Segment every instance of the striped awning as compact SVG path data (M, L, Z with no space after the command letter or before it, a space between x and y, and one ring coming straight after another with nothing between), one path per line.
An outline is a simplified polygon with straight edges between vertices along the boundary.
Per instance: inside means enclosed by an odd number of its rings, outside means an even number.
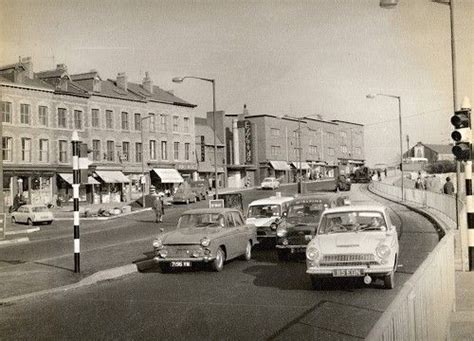
M72 185L73 183L73 174L67 173L58 173L61 178L69 184ZM100 182L99 182L91 176L89 176L88 179L88 185L93 185L100 184Z

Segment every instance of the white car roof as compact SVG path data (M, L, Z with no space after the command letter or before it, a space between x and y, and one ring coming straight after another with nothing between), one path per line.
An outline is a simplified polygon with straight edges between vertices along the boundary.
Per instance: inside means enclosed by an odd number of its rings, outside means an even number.
M266 198L257 200L256 200L250 203L249 206L263 205L274 204L281 204L287 202L288 202L294 199L293 197L279 197L274 196Z
M385 212L386 207L381 205L352 205L348 206L342 206L333 208L329 208L324 211L323 214L336 213L342 212L363 211L377 211L382 213Z

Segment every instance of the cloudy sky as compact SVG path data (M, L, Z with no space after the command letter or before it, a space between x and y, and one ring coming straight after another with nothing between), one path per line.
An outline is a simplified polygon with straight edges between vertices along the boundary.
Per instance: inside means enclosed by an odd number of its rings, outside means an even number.
M197 105L199 117L212 109L212 94L210 84L193 80L178 84L170 82L173 76L192 75L216 79L217 108L229 112L241 112L245 103L251 113L287 114L297 116L321 114L323 118L352 121L366 125L365 133L366 157L368 164L397 161L399 157L398 105L395 99L379 97L368 101L365 94L376 92L401 96L404 150L408 134L411 146L418 141L429 143L448 143L451 127L449 121L453 108L450 38L449 6L425 0L401 0L397 8L389 10L379 8L379 0L204 1L46 0L0 0L0 65L16 62L19 56L32 56L35 71L55 68L56 64L65 63L71 73L97 69L103 79L116 77L117 72L126 72L130 80L140 82L147 70L156 84ZM458 85L458 98L469 96L474 101L474 69L473 54L474 0L454 0Z

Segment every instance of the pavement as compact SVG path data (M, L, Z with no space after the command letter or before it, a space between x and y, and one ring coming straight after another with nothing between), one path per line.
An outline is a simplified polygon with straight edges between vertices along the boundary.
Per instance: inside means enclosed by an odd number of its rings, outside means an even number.
M451 313L450 326L450 336L449 340L474 340L474 271L467 272L456 270L455 273L455 286L456 294L455 311ZM421 211L430 216L442 221L450 227L457 230L457 226L446 220L445 216L435 210L420 206L415 206L412 202L408 205L417 210ZM398 176L389 176L382 179L383 182L391 184L397 182L398 184L400 177ZM456 253L455 258L456 263L460 262L460 255Z

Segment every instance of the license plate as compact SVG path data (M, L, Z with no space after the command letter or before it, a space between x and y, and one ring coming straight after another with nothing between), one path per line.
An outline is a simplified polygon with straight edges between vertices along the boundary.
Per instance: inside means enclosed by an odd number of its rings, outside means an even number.
M364 273L363 269L337 269L333 271L333 276L336 277L350 277L363 276L364 274Z
M301 253L305 252L306 249L304 248L291 248L291 253Z
M191 262L187 261L174 261L172 262L171 263L171 267L189 267L191 266Z

